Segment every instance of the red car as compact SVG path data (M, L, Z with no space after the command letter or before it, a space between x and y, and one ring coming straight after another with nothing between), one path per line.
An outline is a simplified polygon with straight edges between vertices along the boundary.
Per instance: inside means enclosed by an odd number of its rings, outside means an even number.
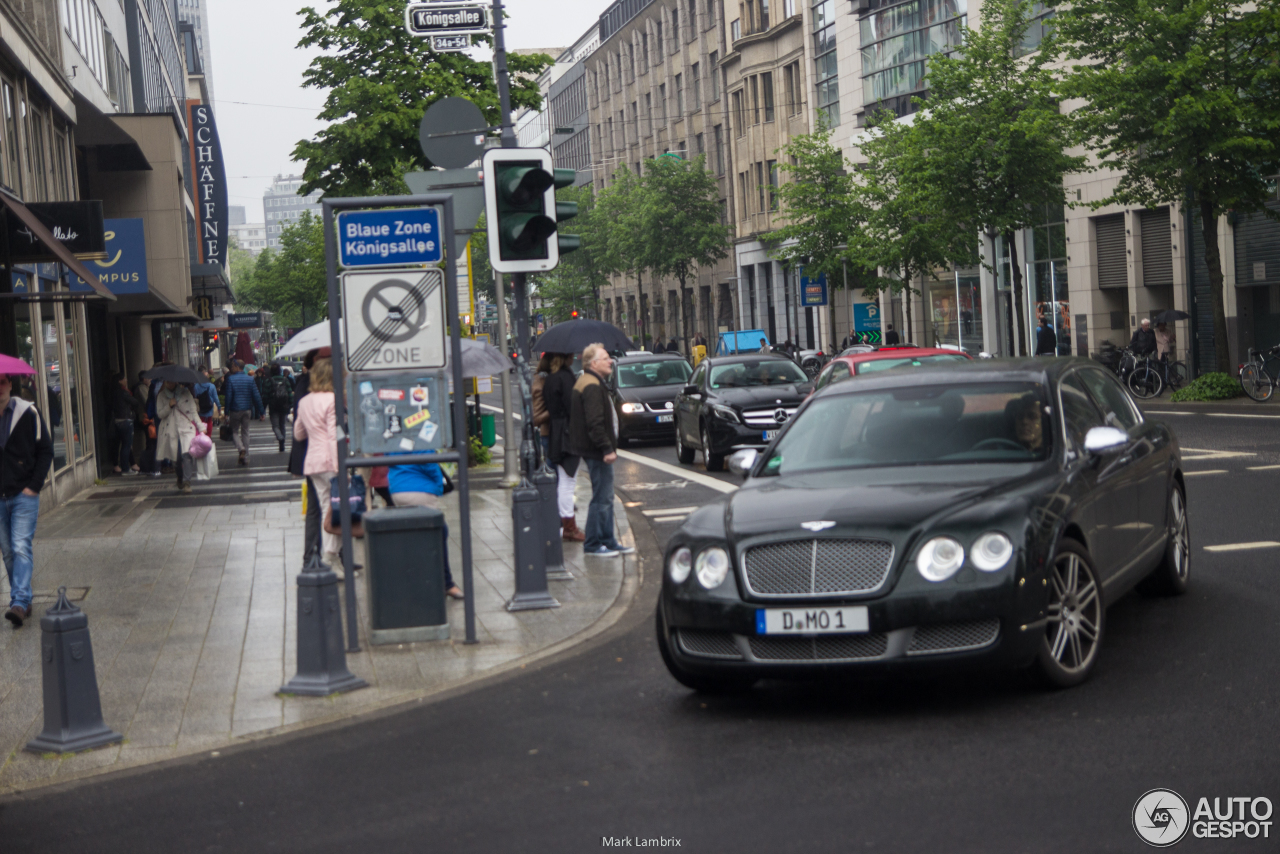
M949 361L968 361L972 358L963 351L945 348L924 348L907 345L894 345L880 348L870 352L838 356L826 365L815 381L813 391L817 392L828 385L851 377L901 367L932 365Z

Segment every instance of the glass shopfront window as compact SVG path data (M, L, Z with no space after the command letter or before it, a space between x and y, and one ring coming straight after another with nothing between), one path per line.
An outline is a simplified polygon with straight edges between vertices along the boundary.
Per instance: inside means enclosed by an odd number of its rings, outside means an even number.
M41 305L32 303L31 308L42 315L41 329L45 356L44 379L47 393L46 416L52 434L54 458L51 470L56 471L66 466L75 456L68 447L68 436L63 415L62 372L64 359L60 357L62 351L60 329L60 320L56 305Z
M1065 211L1061 205L1050 205L1041 210L1040 223L1032 229L1031 257L1028 261L1030 285L1028 297L1030 301L1029 310L1030 339L1033 347L1042 318L1048 321L1056 336L1056 355L1070 355L1072 351L1070 307L1066 258Z
M929 288L933 345L959 348L973 355L982 351L984 346L981 313L981 299L979 273L975 270L956 271L953 281L943 281L932 283Z
M78 326L76 315L80 308L71 302L62 304L63 330L64 345L60 351L64 356L61 374L62 390L62 402L67 426L74 443L70 447L74 449L73 460L90 452L91 446L87 439L87 428L84 420L81 396L84 388L80 373L80 353L77 344L79 339L76 333Z

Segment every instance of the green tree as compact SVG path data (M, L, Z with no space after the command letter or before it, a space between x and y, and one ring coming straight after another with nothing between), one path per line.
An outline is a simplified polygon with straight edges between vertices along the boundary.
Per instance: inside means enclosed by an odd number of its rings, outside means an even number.
M236 306L241 309L273 311L277 327L304 326L318 322L326 317L328 312L328 292L322 219L304 211L299 219L287 225L281 233L279 253L267 250L258 256L251 271L241 273L241 280L233 283Z
M314 139L298 142L293 159L305 162L303 194L319 189L332 196L356 196L406 192L401 175L430 166L419 148L419 125L426 107L442 97L463 96L479 106L492 127L502 122L492 65L460 53L435 53L427 40L409 36L405 30L403 0L336 0L322 12L310 6L301 10L305 33L297 46L322 50L304 74L304 86L327 90L326 103L318 118L329 123ZM548 55L508 54L512 110L541 105L536 76L553 61ZM491 35L473 36L476 43L492 45Z
M911 295L916 292L913 283L941 267L967 262L976 255L977 233L971 223L957 216L955 208L949 206L940 187L931 180L920 127L895 121L891 115L884 112L874 119L860 146L867 165L858 173L853 192L856 203L865 213L864 223L851 235L848 256L868 297L884 289L894 294L906 291L904 340L911 341L914 330Z
M578 203L578 214L563 225L565 233L578 235L581 239L580 248L562 257L556 272L566 292L567 300L580 309L586 309L590 317L600 318L599 299L600 288L608 283L607 260L611 227L596 204L596 198L590 185L564 187L557 192L557 200Z
M963 240L955 247L957 221L962 218L970 234L1002 235L1009 246L1015 305L1024 306L1022 274L1013 232L1036 225L1046 206L1065 206L1064 175L1086 168L1086 158L1068 154L1072 141L1072 120L1061 112L1059 88L1048 65L1054 60L1051 50L1023 56L1031 9L1030 0L983 0L980 28L966 30L963 48L955 54L929 57L927 99L922 101L904 149L907 161L916 163L928 188L924 190L935 213L930 220L943 233L940 243L952 245L953 262L970 253ZM1026 352L1026 320L1022 309L1016 311L1018 352Z
M639 226L636 236L639 242L640 264L656 277L673 277L679 282L681 299L681 330L685 353L690 352L689 341L691 334L688 313L683 307L688 304L688 280L699 268L709 266L726 257L730 251L728 229L722 220L723 212L719 199L716 178L706 168L705 154L690 161L676 156L664 155L647 162L639 196L639 205L634 214Z
M603 237L598 254L599 268L604 275L618 274L634 276L637 282L639 297L639 325L642 344L649 334L643 287L643 275L650 270L651 253L641 233L642 222L640 213L644 205L645 188L642 182L623 164L615 170L611 183L596 196L594 215L600 217L600 232Z
M866 220L867 214L860 197L854 194L854 179L842 152L831 143L831 129L824 125L812 133L793 137L780 152L779 168L789 177L776 188L783 224L772 236L781 243L774 256L792 265L803 266L806 275L815 278L824 274L830 288L844 286L850 246L855 232ZM833 341L836 337L834 312L828 312Z
M1280 4L1273 0L1244 4L1222 0L1171 0L1156 5L1122 0L1074 0L1059 10L1056 22L1062 54L1071 64L1060 87L1065 97L1085 99L1073 115L1085 140L1103 168L1116 171L1119 181L1109 197L1095 204L1120 203L1153 207L1174 202L1199 213L1211 294L1215 351L1215 369L1230 365L1223 295L1224 278L1217 220L1227 210L1276 216L1264 206L1275 187L1268 179L1280 171Z

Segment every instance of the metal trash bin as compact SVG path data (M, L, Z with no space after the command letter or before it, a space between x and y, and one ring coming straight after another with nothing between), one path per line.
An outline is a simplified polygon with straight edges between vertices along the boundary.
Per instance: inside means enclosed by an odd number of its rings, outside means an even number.
M444 571L444 514L440 510L424 507L393 507L369 511L364 516L367 592L370 616L370 643L385 644L450 639L450 629L447 616Z

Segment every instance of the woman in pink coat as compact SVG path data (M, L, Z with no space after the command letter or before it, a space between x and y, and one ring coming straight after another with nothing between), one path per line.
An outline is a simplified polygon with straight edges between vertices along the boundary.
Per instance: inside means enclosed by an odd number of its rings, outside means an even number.
M336 413L331 358L317 358L311 367L309 393L300 399L293 428L294 440L309 440L303 470L313 486L323 518L330 512L330 480L337 475ZM341 536L324 532L322 524L323 559L341 574L338 555L341 545Z

